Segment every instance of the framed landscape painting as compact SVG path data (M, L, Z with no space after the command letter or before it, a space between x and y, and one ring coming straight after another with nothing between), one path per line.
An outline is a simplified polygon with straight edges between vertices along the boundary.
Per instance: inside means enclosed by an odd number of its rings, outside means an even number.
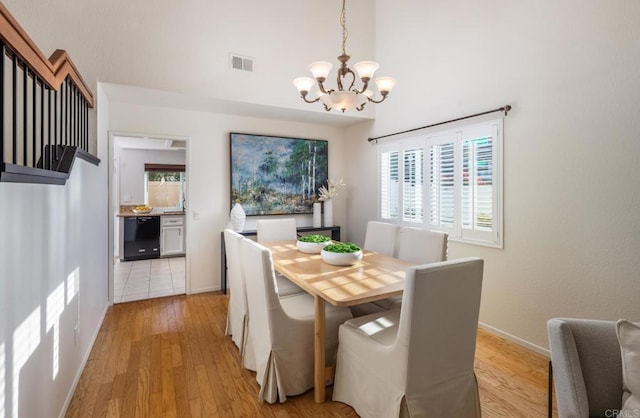
M247 215L302 214L312 213L312 206L319 188L327 184L328 174L328 141L309 139L237 133L230 133L231 165L231 204L240 203Z

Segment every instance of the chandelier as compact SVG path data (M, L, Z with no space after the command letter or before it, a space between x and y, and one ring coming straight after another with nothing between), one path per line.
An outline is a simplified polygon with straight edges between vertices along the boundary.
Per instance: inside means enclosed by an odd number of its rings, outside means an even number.
M327 111L334 109L345 111L354 108L360 112L368 102L377 103L383 102L396 84L396 79L389 77L379 77L374 80L382 97L378 100L372 98L373 92L368 89L369 82L380 65L372 61L364 61L354 64L354 68L362 84L362 88L355 87L356 75L347 64L350 57L346 52L346 42L348 35L348 31L346 27L346 0L343 0L340 18L342 29L342 53L337 59L341 64L337 71L337 89L326 89L324 83L332 68L332 64L325 61L320 61L310 64L308 68L313 75L313 79L309 77L300 77L292 80L305 103L314 103L320 100ZM312 100L307 98L308 93L316 82L319 90L319 97Z

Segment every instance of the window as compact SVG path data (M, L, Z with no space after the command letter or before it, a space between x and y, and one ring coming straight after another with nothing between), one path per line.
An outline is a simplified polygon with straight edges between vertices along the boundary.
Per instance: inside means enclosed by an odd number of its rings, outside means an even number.
M491 246L502 247L501 229L502 225L502 167L501 163L502 145L502 118L477 124L429 134L423 137L392 141L379 145L379 217L384 221L434 230L448 233L451 240L455 240Z
M185 199L185 185L186 181L184 165L160 164L145 164L145 204L154 208L163 208L184 209Z
M382 152L380 155L380 161L379 166L381 171L380 180L380 189L381 217L384 219L397 219L398 215L398 201L399 177L398 157L399 153L395 150L390 152Z
M380 145L379 159L380 177L380 215L382 219L400 223L417 224L423 223L424 215L424 149L420 141L410 141L406 143L394 143L390 146Z
M403 221L410 223L423 223L423 179L424 175L423 164L423 148L417 148L409 149L403 151L403 191L402 189L403 200L402 204L403 210Z

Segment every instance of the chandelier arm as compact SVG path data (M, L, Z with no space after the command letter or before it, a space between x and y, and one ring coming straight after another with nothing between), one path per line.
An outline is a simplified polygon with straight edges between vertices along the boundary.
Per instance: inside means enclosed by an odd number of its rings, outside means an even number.
M325 109L327 112L331 111L331 107L327 106L327 104L323 103L323 105Z
M364 108L367 102L365 102L360 105L361 106L356 107L356 110L359 111L363 111Z
M376 100L369 97L368 96L368 101L374 103L378 104L383 102L387 97L388 96L388 92L384 92L382 93L382 97L380 100Z
M336 82L338 89L338 91L343 91L344 89L342 82L342 80L345 76L345 66L342 66L337 72Z
M362 78L363 86L361 90L355 90L356 93L363 93L367 90L369 82L369 78Z
M313 100L308 100L306 96L307 96L308 92L301 92L301 98L307 103L314 103L318 101L319 101L319 97Z
M325 89L323 84L324 80L319 78L317 79L316 79L319 90L323 93L326 94L328 93Z
M346 91L352 91L354 85L356 80L356 76L354 72L348 67L345 67L343 71L338 75L338 83L339 89L340 91L344 91L343 85L341 79L345 78L350 74L352 78L349 87ZM357 89L356 92L358 92Z

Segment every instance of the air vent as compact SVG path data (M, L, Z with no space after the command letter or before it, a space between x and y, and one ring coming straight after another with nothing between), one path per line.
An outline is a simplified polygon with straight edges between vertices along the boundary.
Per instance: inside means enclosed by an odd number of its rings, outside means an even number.
M253 70L253 58L232 53L230 56L230 61L231 69L236 70L252 72Z

